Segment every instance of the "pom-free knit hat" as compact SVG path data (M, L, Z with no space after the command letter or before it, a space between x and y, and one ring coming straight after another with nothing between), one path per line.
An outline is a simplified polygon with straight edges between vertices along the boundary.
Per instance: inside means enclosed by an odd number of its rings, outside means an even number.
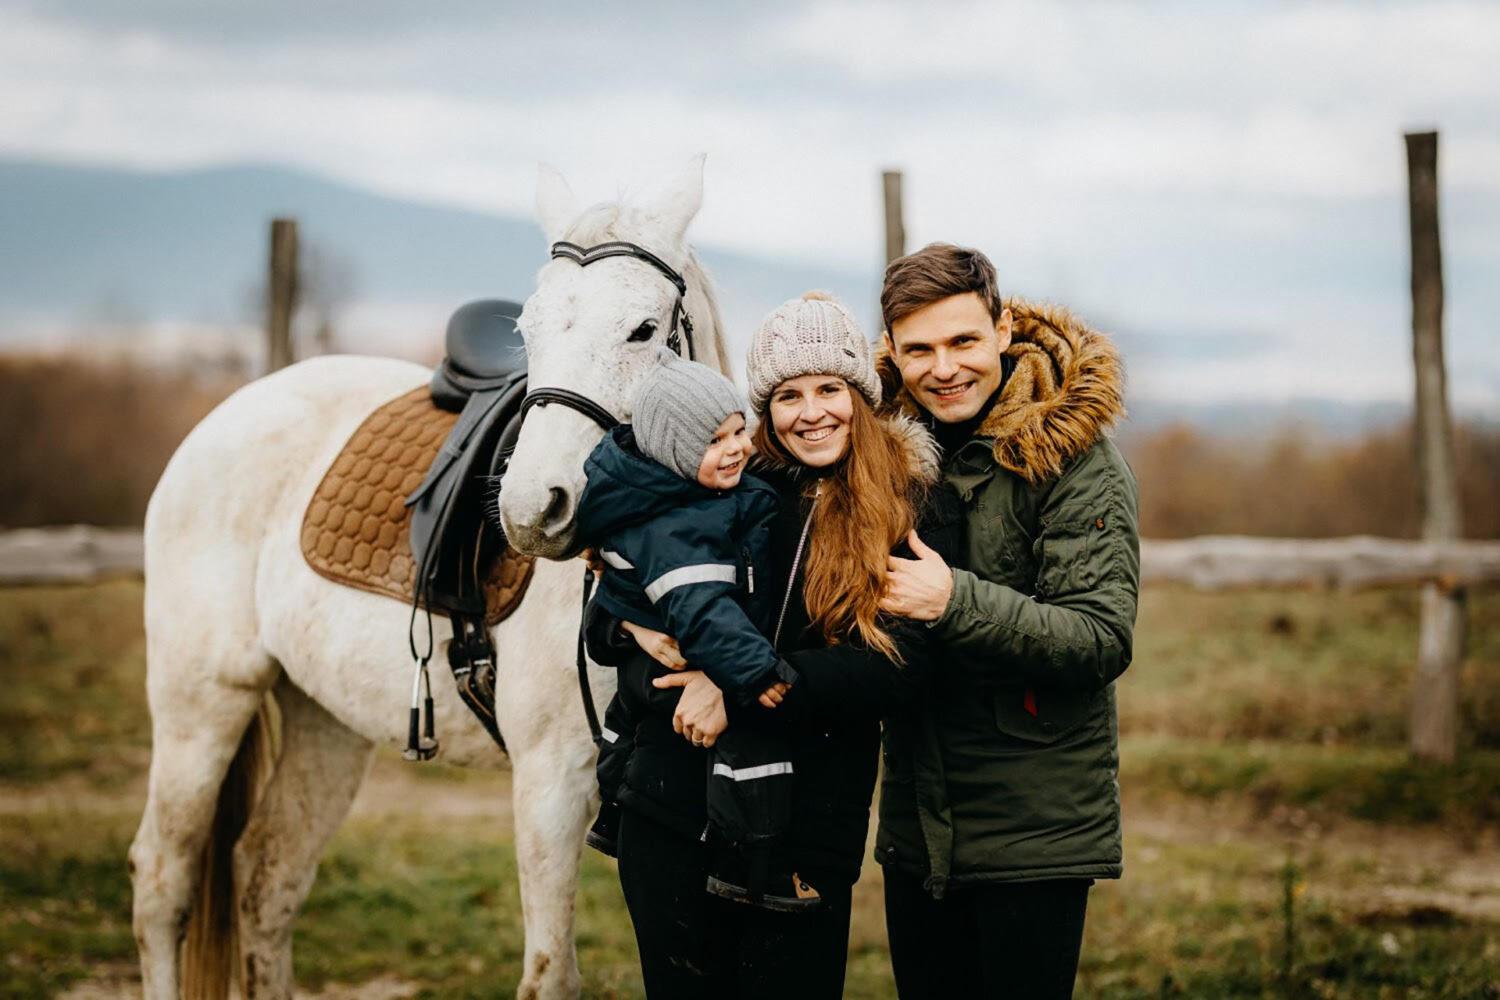
M731 381L703 364L682 359L668 348L658 348L660 364L644 377L634 398L632 423L637 444L643 453L688 480L696 480L703 458L718 428L733 413L747 414L747 404Z
M822 292L809 292L778 307L763 322L752 339L747 358L747 377L752 407L757 414L764 413L771 393L783 381L812 373L842 376L874 408L880 404L881 388L870 345L850 311L841 303Z

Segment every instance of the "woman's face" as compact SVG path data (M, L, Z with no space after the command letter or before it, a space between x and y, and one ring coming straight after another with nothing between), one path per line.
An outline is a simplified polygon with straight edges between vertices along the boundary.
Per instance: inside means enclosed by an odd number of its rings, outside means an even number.
M851 392L846 382L838 376L813 374L801 376L784 381L771 393L769 413L777 438L800 464L815 468L829 466L841 460L848 451L853 407Z

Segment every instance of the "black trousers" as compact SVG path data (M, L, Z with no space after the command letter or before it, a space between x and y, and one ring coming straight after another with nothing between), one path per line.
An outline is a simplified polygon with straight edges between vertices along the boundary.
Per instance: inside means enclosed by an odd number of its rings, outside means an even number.
M822 894L823 905L807 913L779 913L725 900L705 892L709 856L705 845L628 808L621 816L618 863L620 880L637 939L646 994L650 1000L760 998L779 1000L833 1000L842 996L849 935L851 887L804 873Z
M1090 879L1073 879L1018 883L997 883L951 888L942 900L934 900L919 879L889 867L885 871L886 920L897 990L901 1000L924 1000L955 997L1012 998L1019 1000L1064 1000L1072 996L1081 946Z

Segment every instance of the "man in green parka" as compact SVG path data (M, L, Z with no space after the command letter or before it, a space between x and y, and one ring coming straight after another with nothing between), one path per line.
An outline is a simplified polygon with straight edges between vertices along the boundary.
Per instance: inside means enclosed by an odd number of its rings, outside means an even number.
M943 663L924 700L887 722L877 858L885 868L887 921L897 988L903 1000L931 997L1069 997L1076 975L1089 887L1096 878L1118 878L1122 872L1115 681L1130 663L1139 577L1137 487L1133 474L1106 432L1123 415L1121 362L1111 342L1062 309L1001 299L991 261L978 251L937 243L890 264L880 300L887 334L882 369L889 399L927 421L943 450L945 475L967 504L967 560L953 568L913 538L916 560L891 559L885 610L929 623Z

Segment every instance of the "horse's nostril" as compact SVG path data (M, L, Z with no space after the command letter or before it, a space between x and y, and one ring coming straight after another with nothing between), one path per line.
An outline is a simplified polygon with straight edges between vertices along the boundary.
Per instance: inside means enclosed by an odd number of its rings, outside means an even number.
M571 515L571 507L568 494L565 490L559 487L552 487L549 491L549 502L542 515L542 523L544 530L550 531L562 526Z

